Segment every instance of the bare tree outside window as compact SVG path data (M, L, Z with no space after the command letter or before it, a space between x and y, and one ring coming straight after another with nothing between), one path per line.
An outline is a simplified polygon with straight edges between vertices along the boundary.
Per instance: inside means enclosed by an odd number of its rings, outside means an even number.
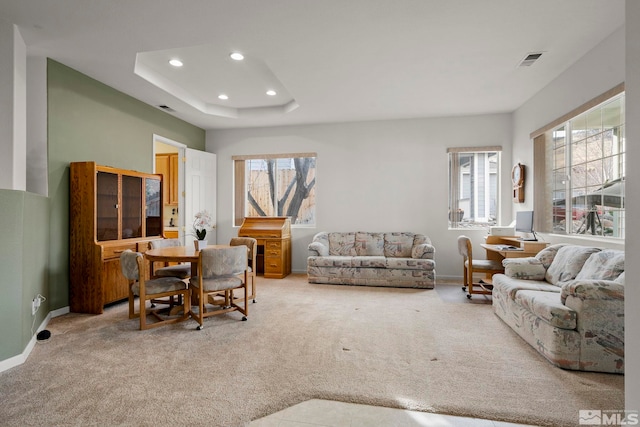
M255 157L244 160L236 160L236 177L243 177L236 180L236 197L241 196L244 203L236 203L236 210L242 210L242 213L236 212L236 226L241 216L286 216L291 218L291 223L301 225L315 225L315 208L316 156L282 157L266 156L262 158Z

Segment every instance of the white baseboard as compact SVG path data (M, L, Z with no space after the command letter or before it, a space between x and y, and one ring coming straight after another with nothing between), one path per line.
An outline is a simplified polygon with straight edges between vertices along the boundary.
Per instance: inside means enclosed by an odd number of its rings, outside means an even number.
M3 372L16 366L23 364L27 359L37 342L37 333L45 329L51 319L70 312L69 306L49 312L47 315L39 326L22 353L11 358L0 361L0 372Z

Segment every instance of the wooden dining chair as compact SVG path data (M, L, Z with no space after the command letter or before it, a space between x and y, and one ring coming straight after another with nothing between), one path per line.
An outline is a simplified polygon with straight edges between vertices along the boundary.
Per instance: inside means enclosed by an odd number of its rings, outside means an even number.
M247 287L247 262L248 258L246 246L231 246L229 247L213 247L202 249L199 254L197 276L190 278L191 297L195 299L190 312L191 317L199 323L198 330L203 329L203 322L205 318L233 311L239 311L243 314L242 321L247 320L248 312L248 303L249 293ZM224 293L224 302L221 308L214 308L207 300L208 295L219 295ZM237 289L242 289L244 293L244 306L237 305L232 292Z
M191 276L191 264L178 264L176 265L166 265L163 267L157 268L152 268L153 276L152 278L161 277L177 277L183 280ZM182 246L180 239L158 239L156 240L150 240L149 245L150 249L154 249L168 247Z
M128 249L121 253L120 257L121 271L129 283L129 319L139 317L141 330L152 328L185 320L189 317L190 307L189 291L185 282L177 277L163 277L147 280L145 279L144 268L145 263L142 253L132 251ZM167 315L161 314L161 310L147 309L146 304L159 298L179 296L180 306L171 308ZM175 316L172 312L181 307L183 316ZM139 297L139 308L137 314L135 310L135 296ZM156 322L148 322L148 316L155 318Z
M490 275L498 273L503 273L504 269L500 261L495 260L477 259L473 258L472 244L470 239L466 236L462 235L458 237L458 249L463 258L463 278L464 282L462 287L463 291L467 290L467 298L471 299L473 294L491 295L493 286L492 284L480 282L474 282L473 277L474 273L483 273L486 275Z
M247 237L235 237L230 239L230 246L238 246L243 245L247 247L248 253L248 260L247 277L251 285L251 289L249 299L252 299L253 303L256 303L256 270L257 248L257 241L255 238Z

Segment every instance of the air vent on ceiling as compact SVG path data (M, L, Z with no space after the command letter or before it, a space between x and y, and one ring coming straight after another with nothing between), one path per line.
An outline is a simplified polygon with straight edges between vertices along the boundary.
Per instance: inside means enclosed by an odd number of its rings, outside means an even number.
M538 52L536 53L529 53L519 64L520 67L527 66L527 67L533 65L533 63L537 61L542 55L542 52Z
M162 109L168 112L175 112L175 110L170 107L166 105L158 105L158 108Z

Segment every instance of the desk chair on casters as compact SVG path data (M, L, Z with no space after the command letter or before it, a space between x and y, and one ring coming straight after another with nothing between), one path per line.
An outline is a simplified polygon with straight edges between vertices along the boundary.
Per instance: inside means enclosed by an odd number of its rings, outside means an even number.
M504 269L500 261L494 260L473 259L472 247L471 240L466 236L462 235L458 237L458 249L463 258L464 278L464 282L462 288L463 291L467 291L467 298L471 299L473 294L488 295L492 294L493 285L486 283L474 283L473 274L478 273L490 274L503 273Z

